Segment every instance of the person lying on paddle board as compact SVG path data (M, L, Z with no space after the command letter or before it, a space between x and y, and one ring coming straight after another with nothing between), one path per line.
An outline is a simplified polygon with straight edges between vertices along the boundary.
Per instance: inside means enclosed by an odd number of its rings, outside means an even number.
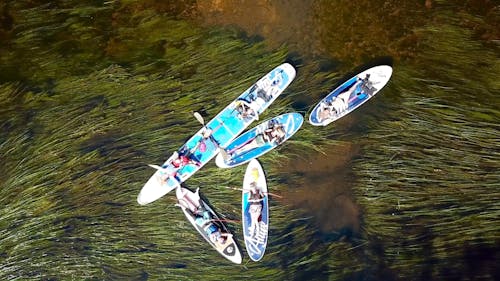
M227 238L233 235L231 234L222 232L220 228L213 222L213 218L209 212L203 208L201 203L192 215L195 217L195 221L197 225L204 229L205 232L209 238L212 243L219 249L224 249L226 245Z
M235 108L238 112L238 117L243 120L247 121L252 120L258 120L258 115L255 110L253 104L248 102L244 100L237 100Z
M256 103L257 107L255 108L259 108L264 104L270 101L276 93L280 91L280 87L279 86L283 80L283 70L280 70L277 74L275 78L271 80L267 80L259 81L253 85L249 92L250 100L250 104Z
M367 96L371 96L371 94L377 90L374 88L371 81L369 80L370 74L366 74L366 77L362 79L358 77L356 82L346 91L341 93L330 101L323 102L318 112L318 118L320 122L329 119L333 118L349 108L349 104L354 98L350 97L353 93L357 92L355 98L363 99Z
M218 230L210 235L210 239L215 245L217 249L217 250L221 251L222 250L227 246L228 238L232 236L232 234L228 233L220 232L222 231Z
M250 120L258 120L258 109L263 107L262 106L272 100L274 94L280 90L279 85L283 79L283 71L280 71L275 79L271 81L267 80L262 82L260 81L252 86L249 92L248 99L239 99L235 104L235 110L239 111L238 117L247 121Z
M286 134L283 124L278 123L271 119L268 123L268 128L261 132L257 134L252 138L243 144L228 151L227 152L228 155L231 156L235 154L239 154L246 151L259 147L267 143L274 143L277 145L281 144L285 140Z
M373 94L373 93L378 89L374 87L372 81L369 80L370 75L368 72L365 77L366 78L360 79L362 82L361 87L361 91L356 95L361 96L359 95L363 94L367 95L371 97Z
M189 154L191 154L198 150L202 153L204 153L205 152L207 148L206 141L209 140L217 147L221 146L218 143L211 134L215 131L209 128L205 128L202 133L200 139L196 145L191 149L190 148Z
M189 157L186 155L179 155L177 158L172 161L172 165L178 169L180 169L185 166L189 164L197 166L200 166L201 164L200 162L194 159Z
M257 185L256 180L250 184L250 191L249 189L250 194L248 199L249 205L248 210L250 214L251 224L248 229L251 237L253 237L260 232L260 218L262 213L263 205L263 200L265 196L262 191ZM258 179L258 169L254 169L257 171L252 173L256 174Z
M172 160L162 166L163 170L161 175L161 179L164 184L167 181L169 177L178 182L181 180L177 177L178 171L188 164L195 165L199 167L201 163L189 157L185 154L181 154L180 155L178 151L174 152Z

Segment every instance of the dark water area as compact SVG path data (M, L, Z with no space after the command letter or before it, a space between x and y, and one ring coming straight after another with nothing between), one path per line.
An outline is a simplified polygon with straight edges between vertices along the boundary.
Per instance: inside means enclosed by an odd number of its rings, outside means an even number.
M0 1L0 246L0 280L360 280L500 280L500 238L500 80L500 5L492 0L352 1L293 0L261 1L227 1L208 0L146 1ZM147 163L161 163L200 127L192 115L193 110L210 119L266 72L286 61L297 68L297 79L263 115L262 120L294 110L307 117L313 106L338 84L358 71L382 61L390 61L395 71L388 85L372 100L342 119L320 129L305 123L298 133L284 145L259 159L267 173L269 189L281 197L271 197L269 244L262 262L251 262L245 252L240 223L228 223L242 247L243 265L233 265L215 252L187 222L171 194L147 206L138 206L136 196L152 172ZM185 183L192 188L198 188L224 219L240 221L241 193L222 186L241 187L245 167L219 169L211 162Z
M360 209L354 201L353 195L351 189L354 183L355 177L352 172L350 163L352 159L357 153L358 148L348 144L329 147L328 155L320 154L315 154L299 161L290 160L282 166L284 179L292 173L298 177L285 184L289 187L284 195L284 199L285 203L311 212L312 220L317 222L317 228L324 233L329 233L343 231L353 234L358 234L360 230Z

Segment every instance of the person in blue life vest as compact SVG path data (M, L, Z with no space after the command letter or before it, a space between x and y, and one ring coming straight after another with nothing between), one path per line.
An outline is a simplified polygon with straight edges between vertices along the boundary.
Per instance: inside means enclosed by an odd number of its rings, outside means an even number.
M203 228L210 240L218 249L226 246L227 239L231 234L227 233L223 233L219 227L212 221L213 219L210 213L200 205L194 214L195 218L195 222L199 227Z

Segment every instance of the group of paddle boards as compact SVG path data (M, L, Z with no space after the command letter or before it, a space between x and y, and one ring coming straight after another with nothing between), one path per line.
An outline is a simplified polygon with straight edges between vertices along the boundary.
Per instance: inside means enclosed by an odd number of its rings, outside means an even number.
M288 87L295 77L296 71L290 64L284 63L274 69L251 86L210 121L206 123L199 113L193 115L203 126L162 165L149 165L157 170L146 183L139 193L137 200L140 205L149 204L175 189L178 204L187 218L205 240L222 255L229 260L238 264L242 262L242 256L237 244L236 240L216 213L200 196L198 188L194 193L181 184L216 156L215 164L221 168L229 168L248 163L242 185L242 225L246 250L251 260L258 261L263 257L267 243L269 224L268 189L264 171L257 158L272 150L295 134L303 124L304 117L298 112L285 113L262 122L249 131L242 133L253 121L259 120L259 115ZM380 65L368 69L350 78L328 94L314 107L309 116L309 123L315 126L325 126L355 110L381 90L388 82L392 74L392 66Z

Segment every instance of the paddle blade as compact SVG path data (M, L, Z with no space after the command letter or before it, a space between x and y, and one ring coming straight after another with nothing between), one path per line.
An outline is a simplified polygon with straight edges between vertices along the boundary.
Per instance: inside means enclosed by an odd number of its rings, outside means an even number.
M165 169L160 166L153 164L148 164L148 166L154 169L162 171L163 170Z
M202 124L204 127L205 123L204 118L202 117L200 113L196 112L193 113L193 114L195 118L196 118L198 122Z

